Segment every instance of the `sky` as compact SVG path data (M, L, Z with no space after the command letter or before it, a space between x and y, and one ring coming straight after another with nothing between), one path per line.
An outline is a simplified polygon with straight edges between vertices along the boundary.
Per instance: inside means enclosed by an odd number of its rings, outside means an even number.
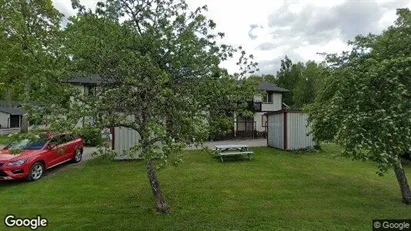
M280 67L280 62L286 54L293 62L313 60L322 62L323 56L317 53L337 53L348 49L347 41L353 40L357 34L379 33L389 26L393 24L396 18L396 9L406 7L411 8L411 0L272 0L186 0L191 10L207 4L209 11L205 14L217 23L217 31L224 32L226 36L221 42L235 46L241 46L249 53L254 55L255 59L259 64L260 74L276 74ZM68 17L76 12L71 9L70 0L54 0L55 7ZM226 68L231 73L238 72L235 59L222 63L222 67ZM98 0L79 0L86 7L94 9Z

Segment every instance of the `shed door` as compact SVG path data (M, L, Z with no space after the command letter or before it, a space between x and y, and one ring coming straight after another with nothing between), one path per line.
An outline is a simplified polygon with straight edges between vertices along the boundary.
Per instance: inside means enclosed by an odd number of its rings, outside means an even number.
M20 127L20 116L18 115L10 115L10 128L16 128Z

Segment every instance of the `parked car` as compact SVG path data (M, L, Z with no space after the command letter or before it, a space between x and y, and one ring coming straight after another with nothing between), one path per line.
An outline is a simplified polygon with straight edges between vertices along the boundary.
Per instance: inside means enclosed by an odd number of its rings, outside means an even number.
M83 147L84 147L82 138L70 133L58 134L51 134L49 133L33 139L23 139L10 144L0 151L0 180L11 180L26 179L29 181L39 180L43 175L46 170L69 161L77 163L82 160Z

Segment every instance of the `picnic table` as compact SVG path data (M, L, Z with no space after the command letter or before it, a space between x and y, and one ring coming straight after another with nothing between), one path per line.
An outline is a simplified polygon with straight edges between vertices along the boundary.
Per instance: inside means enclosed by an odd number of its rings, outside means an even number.
M223 157L226 156L237 156L246 155L251 161L252 154L254 154L253 151L250 150L248 145L215 145L215 148L216 154L220 156L221 162L224 162Z

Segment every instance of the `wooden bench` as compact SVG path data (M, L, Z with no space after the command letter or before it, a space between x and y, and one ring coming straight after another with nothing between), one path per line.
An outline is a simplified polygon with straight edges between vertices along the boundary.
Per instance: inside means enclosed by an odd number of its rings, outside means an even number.
M216 145L215 148L216 154L220 156L221 162L224 162L223 156L236 156L247 155L250 161L254 152L250 150L248 145Z

